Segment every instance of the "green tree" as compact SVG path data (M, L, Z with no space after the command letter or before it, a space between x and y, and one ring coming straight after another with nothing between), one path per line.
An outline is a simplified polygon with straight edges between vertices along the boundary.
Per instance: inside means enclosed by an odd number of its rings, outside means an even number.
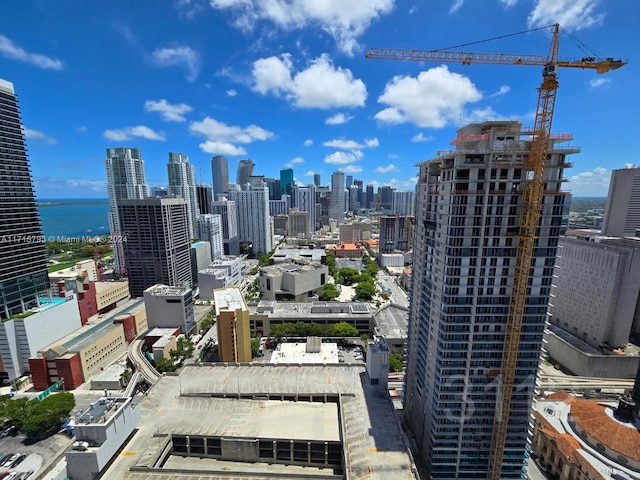
M333 331L331 336L340 337L358 337L359 333L357 329L351 325L346 322L341 322L333 326Z
M374 283L371 279L366 281L362 281L355 287L355 291L358 296L364 299L372 299L376 292L376 288Z
M334 300L340 296L340 292L336 288L335 284L331 283L326 283L322 288L321 300L330 301Z
M156 363L156 370L160 373L171 372L175 372L178 368L171 359L164 358L160 358ZM173 353L176 350L172 350Z
M257 356L260 346L260 338L256 337L255 337L251 339L251 344L252 358L254 358Z
M343 268L339 270L339 275L344 285L351 285L359 281L360 275L358 271L352 268Z
M389 370L392 372L401 372L403 368L402 363L402 358L401 356L397 354L391 353L389 356Z
M337 274L336 267L336 259L335 252L330 251L326 251L326 258L325 262L329 270L329 274L333 277L336 278Z
M25 402L21 401L27 399L18 399L9 403L9 405L16 403L13 412L17 417L7 417L24 433L31 438L41 438L49 433L57 430L75 406L75 399L72 393L66 392L61 392L50 395L42 400L33 399Z

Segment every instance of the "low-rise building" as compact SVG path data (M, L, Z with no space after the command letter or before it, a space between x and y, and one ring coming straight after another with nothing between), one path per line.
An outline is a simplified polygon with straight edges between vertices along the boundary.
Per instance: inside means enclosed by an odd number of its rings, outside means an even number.
M214 297L213 290L220 289L232 286L238 286L242 284L243 276L243 262L241 258L236 256L224 256L219 260L212 262L205 268L198 272L199 300L214 301Z
M128 280L119 280L115 281L96 282L96 298L97 308L99 313L105 313L113 309L120 303L129 299L129 285Z
M303 301L310 297L317 296L328 280L328 267L319 263L309 262L303 259L260 268L259 281L260 292L265 300L273 300L290 299L296 301Z
M349 244L354 244L366 240L371 239L371 233L372 227L371 223L357 222L351 222L349 223L341 223L339 226L339 239L340 243Z
M356 257L362 257L363 254L362 249L359 245L352 244L338 243L340 244L328 246L326 250L334 252L335 256L344 258L353 256Z
M149 328L157 328L155 327L168 328L172 327L179 328L188 337L195 333L196 325L194 315L192 291L190 288L157 284L144 290L144 301L147 314L147 321Z
M380 265L385 268L403 268L405 264L405 255L402 253L387 253L380 255Z
M76 296L82 325L86 324L89 318L98 313L97 304L97 299L95 282L90 281L85 277L79 276L73 279L60 280L57 284L58 296L65 297L68 292L73 292Z
M89 259L85 260L79 261L73 266L53 272L49 273L50 282L54 285L61 281L69 279L76 279L79 275L93 282L100 280L95 260Z
M204 269L212 262L211 249L210 243L206 241L199 241L191 245L191 257L192 275L194 280L198 280L198 272L203 269ZM221 246L222 244L222 240L220 240Z
M236 286L214 291L215 302L216 324L218 340L219 357L221 362L250 362L252 358L251 345L251 334L249 318L249 311L240 289Z

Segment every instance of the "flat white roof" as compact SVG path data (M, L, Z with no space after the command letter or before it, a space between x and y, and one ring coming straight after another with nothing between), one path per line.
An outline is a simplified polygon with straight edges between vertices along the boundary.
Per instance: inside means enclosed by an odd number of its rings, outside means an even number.
M328 364L339 363L338 350L337 343L322 343L320 352L306 352L307 343L280 343L277 348L272 354L270 363L278 364L282 363L287 364Z
M214 298L216 310L216 314L223 310L227 311L240 309L247 310L246 304L239 288L235 287L228 287L230 288L218 289L214 289Z

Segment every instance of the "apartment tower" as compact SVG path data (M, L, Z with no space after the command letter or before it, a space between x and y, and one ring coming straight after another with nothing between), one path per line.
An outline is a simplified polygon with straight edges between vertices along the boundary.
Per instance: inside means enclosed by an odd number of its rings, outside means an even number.
M226 195L229 191L229 184L228 161L226 157L220 155L212 157L211 163L213 187L213 201L217 200L218 195Z
M629 236L639 236L638 231L640 231L640 168L626 168L612 171L602 231L603 235L620 237Z
M199 212L198 207L194 167L189 163L189 159L185 154L170 152L167 166L168 176L168 191L169 195L178 196L185 200L187 207L188 226L189 238L193 239L197 236L196 229L196 219Z
M213 199L212 188L204 184L197 184L196 187L196 193L198 206L198 210L199 214L212 214L212 203Z
M331 177L331 191L330 198L329 217L337 220L338 224L344 220L345 212L345 200L346 196L345 191L345 174L341 171L335 171Z
M210 243L210 248L211 260L214 261L221 259L224 254L223 239L222 215L218 214L209 214L205 215L199 215L197 219L197 236L200 240Z
M404 413L418 445L418 453L432 478L486 478L495 416L499 406L496 399L516 258L523 183L527 174L526 162L531 148L531 132L523 130L519 121L475 123L458 130L456 149L419 164L414 242L412 299L409 316L409 332ZM579 148L555 146L560 140L551 139L544 179L544 199L530 274L530 284L520 338L515 382L517 388L512 398L501 479L521 479L526 471L531 409L539 360L541 355L556 254L565 204L570 194L562 190L566 154L579 152Z
M149 190L146 180L141 150L137 148L107 148L105 161L107 180L107 190L109 202L109 208L108 217L111 235L113 239L114 267L118 275L126 275L126 264L124 258L124 239L119 212L119 205L122 200L129 199L141 199L149 196Z
M187 207L185 200L181 198L168 198L151 197L143 199L122 200L118 203L123 235L127 240L124 244L124 257L129 270L129 286L131 297L142 297L145 290L149 287L159 283L171 286L188 287L192 284L192 277Z
M240 161L238 165L237 172L236 183L242 187L251 181L251 178L253 175L255 164L252 159L245 159Z
M0 319L5 319L38 305L38 294L49 288L47 268L47 255L34 189L30 166L27 154L17 98L12 83L0 79L0 160L0 240L0 310Z
M221 215L222 219L223 242L224 254L227 255L239 255L239 243L238 232L237 211L235 201L229 200L227 197L221 196L216 201L212 202L212 213Z
M272 242L271 219L269 213L269 209L268 188L264 182L258 179L254 179L251 184L245 184L241 190L237 184L235 190L231 190L231 197L235 202L237 210L238 230L239 238L240 242L246 245L252 245L253 254L269 253L272 249Z

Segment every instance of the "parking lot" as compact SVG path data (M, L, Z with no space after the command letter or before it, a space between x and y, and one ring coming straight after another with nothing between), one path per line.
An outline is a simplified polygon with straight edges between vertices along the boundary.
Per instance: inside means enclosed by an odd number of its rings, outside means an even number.
M4 466L0 466L0 474L8 471L15 472L34 472L29 478L36 478L41 469L47 465L49 461L57 457L73 443L73 439L65 434L57 434L34 443L27 441L26 436L22 434L14 436L7 436L0 439L0 454L25 454L25 459L17 465L11 468Z

